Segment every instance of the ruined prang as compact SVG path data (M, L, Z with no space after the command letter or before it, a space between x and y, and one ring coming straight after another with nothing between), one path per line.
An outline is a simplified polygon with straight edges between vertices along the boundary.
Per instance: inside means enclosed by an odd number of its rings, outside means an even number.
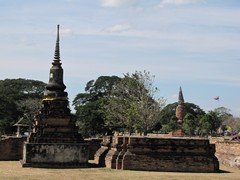
M186 115L186 108L184 103L184 99L182 91L182 88L180 87L178 99L178 104L176 108L176 116L178 120L177 122L178 124L177 129L172 132L172 135L176 137L181 137L185 135L185 134L182 128L183 123L185 115Z
M178 104L176 108L176 117L178 118L178 122L180 126L183 124L183 120L186 114L186 109L184 103L184 99L182 91L182 88L180 87L178 99Z

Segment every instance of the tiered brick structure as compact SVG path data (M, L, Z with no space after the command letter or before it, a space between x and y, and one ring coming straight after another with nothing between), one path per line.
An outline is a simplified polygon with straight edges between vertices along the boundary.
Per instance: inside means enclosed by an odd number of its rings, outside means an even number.
M27 142L24 144L23 159L22 161L23 167L29 166L40 167L63 167L82 166L86 166L88 159L88 145L84 141L82 137L78 132L78 129L75 125L76 118L70 112L68 99L67 92L64 91L66 87L63 82L63 70L61 66L60 60L59 39L59 26L58 24L57 39L56 44L55 55L50 72L49 81L44 92L44 97L42 101L42 107L40 111L36 116L32 133L30 135Z
M161 171L189 172L215 172L219 171L219 164L217 159L214 154L215 152L215 146L209 143L209 139L177 138L161 138L139 137L114 137L113 145L111 149L107 154L105 159L106 167L114 169L133 170Z

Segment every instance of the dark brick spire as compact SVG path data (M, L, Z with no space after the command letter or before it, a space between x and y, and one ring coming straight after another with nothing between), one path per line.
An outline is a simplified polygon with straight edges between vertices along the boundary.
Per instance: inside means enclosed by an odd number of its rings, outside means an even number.
M57 34L56 45L55 50L54 59L52 63L52 66L50 70L49 81L46 87L46 89L44 93L44 97L47 98L49 97L54 98L63 97L67 97L67 93L63 91L67 88L66 87L63 82L63 69L60 62L60 56L59 37L59 24L57 27Z
M55 64L59 64L60 62L60 54L59 39L59 25L57 25L57 35L56 44L55 51L54 62Z

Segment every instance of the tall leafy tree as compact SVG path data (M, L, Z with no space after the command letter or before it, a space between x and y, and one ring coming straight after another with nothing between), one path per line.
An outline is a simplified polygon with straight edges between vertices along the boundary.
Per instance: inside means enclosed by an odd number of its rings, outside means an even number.
M208 114L206 114L200 118L200 122L199 125L200 125L199 129L199 133L201 136L205 135L209 135L211 128L210 121L211 123L212 117Z
M7 97L1 94L0 97L0 127L4 127L12 125L17 119L20 112L17 109L17 107L15 103L7 98Z
M234 116L231 114L231 110L226 108L227 107L217 107L219 108L215 108L213 112L215 112L218 117L219 117L221 121L225 121L224 120L229 118Z
M194 135L196 130L198 126L198 123L197 118L194 117L191 113L187 113L185 117L184 116L183 126L184 132L189 135Z
M22 100L28 98L41 98L43 94L44 89L46 85L46 84L40 81L35 80L31 80L23 79L19 78L21 79L10 79L0 80L0 93L5 95L14 100Z
M144 72L137 71L133 74L125 74L123 78L119 84L113 89L110 97L109 98L109 103L106 108L108 113L108 123L117 124L117 123L121 126L129 131L133 130L137 130L138 132L146 134L147 132L151 131L158 120L159 114L165 102L164 98L158 98L156 97L158 90L157 88L153 86L154 76L151 76L149 72L144 71Z
M42 95L43 92L46 84L40 81L35 80L19 79L7 79L3 80L0 80L0 123L1 129L5 129L9 127L15 123L18 119L20 117L27 113L28 115L33 116L32 114L36 112L36 110L33 111L33 107L39 108Z
M203 116L200 120L199 126L200 130L199 128L200 131L199 131L201 135L207 135L211 134L212 135L216 134L219 127L221 126L222 122L221 118L219 117L217 113L213 111L209 111L208 113Z
M110 127L106 127L105 122L105 117L106 115L104 110L103 112L103 107L107 102L111 91L120 81L122 79L116 76L101 76L96 80L92 80L87 83L85 88L85 92L77 94L73 102L74 107L75 107L77 118L77 124L79 127L80 132L81 132L84 137L89 137L94 136L98 134L102 134L107 133L110 131Z

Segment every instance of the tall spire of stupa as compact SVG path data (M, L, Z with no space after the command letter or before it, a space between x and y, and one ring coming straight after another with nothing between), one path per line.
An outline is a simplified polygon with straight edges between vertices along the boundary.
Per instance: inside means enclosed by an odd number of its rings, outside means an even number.
M54 98L63 97L67 97L67 93L65 92L64 91L66 87L63 82L63 69L60 62L60 57L59 38L59 25L57 25L57 35L55 51L54 58L53 63L52 61L52 66L50 70L49 81L46 87L46 89L44 93L44 97L47 98L49 97Z
M60 54L59 39L59 27L60 27L58 23L57 28L57 34L56 45L55 50L54 63L60 62Z
M184 103L184 99L181 86L180 86L178 100L178 104L183 104Z

